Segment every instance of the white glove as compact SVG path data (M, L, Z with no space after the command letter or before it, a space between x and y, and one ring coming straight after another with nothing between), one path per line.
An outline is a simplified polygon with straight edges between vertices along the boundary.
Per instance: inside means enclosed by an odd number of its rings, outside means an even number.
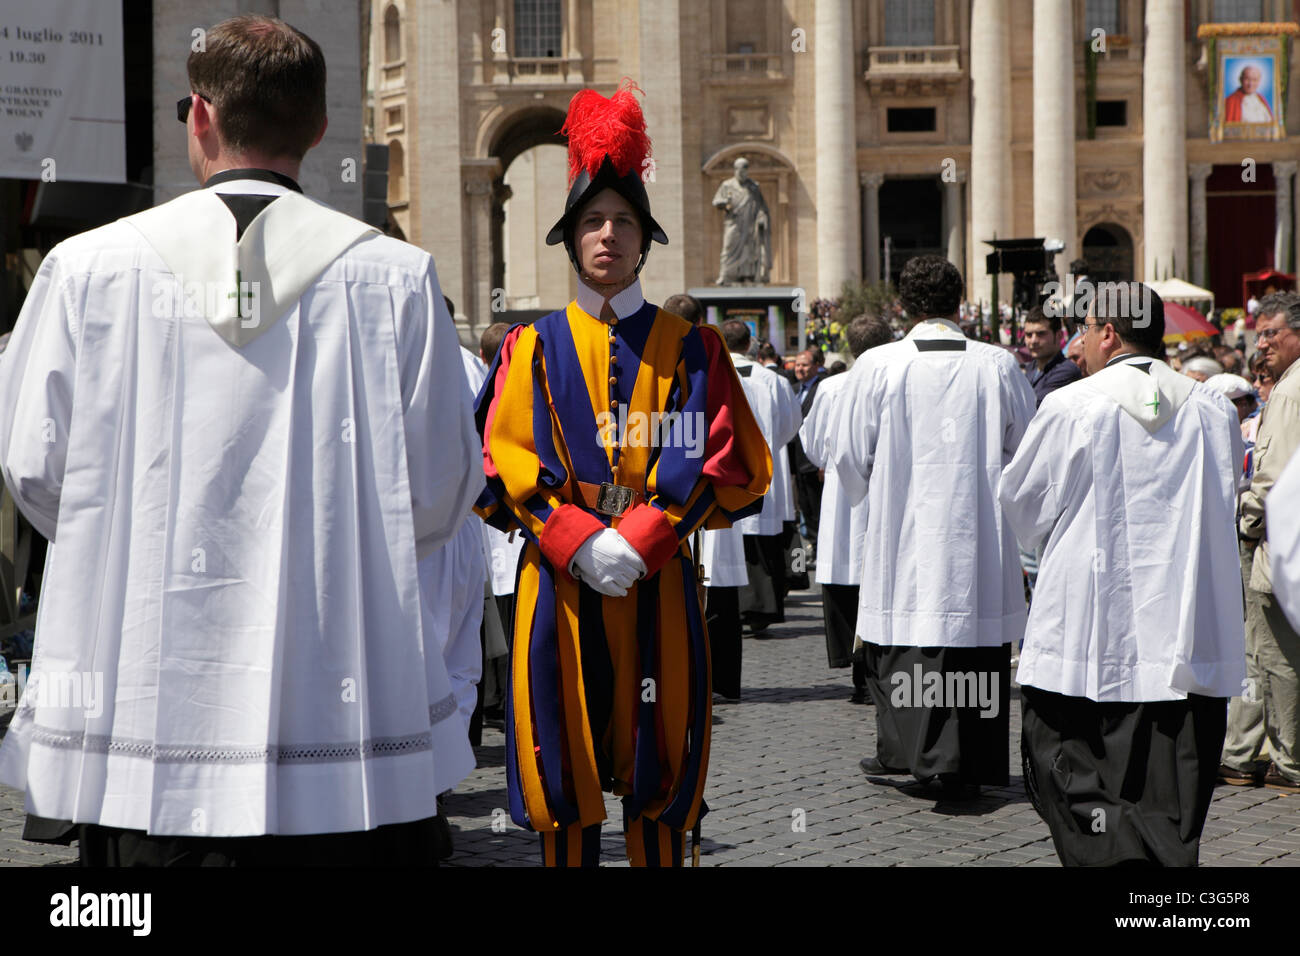
M629 587L647 571L639 554L615 529L605 528L588 538L577 550L569 570L599 593L611 596L625 596Z

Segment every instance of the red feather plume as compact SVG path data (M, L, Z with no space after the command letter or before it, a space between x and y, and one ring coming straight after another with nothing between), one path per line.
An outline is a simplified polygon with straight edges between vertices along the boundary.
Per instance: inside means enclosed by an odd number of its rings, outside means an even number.
M650 143L640 105L633 92L643 93L631 80L626 79L609 99L592 89L584 89L575 94L570 103L565 123L560 132L568 137L570 186L584 168L594 178L606 155L610 157L618 174L622 176L634 169L639 170L650 155Z

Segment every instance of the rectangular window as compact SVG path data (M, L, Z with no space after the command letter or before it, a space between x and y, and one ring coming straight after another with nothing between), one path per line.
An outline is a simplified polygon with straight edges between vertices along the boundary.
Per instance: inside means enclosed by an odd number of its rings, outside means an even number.
M932 46L935 42L935 8L932 0L886 0L885 11L885 46Z
M1123 127L1127 125L1127 100L1098 100L1096 104L1096 127Z
M925 108L886 108L886 128L888 133L901 133L932 132L936 131L936 110L933 106Z
M1086 14L1085 33L1090 37L1094 29L1100 28L1108 35L1117 35L1121 33L1120 16L1120 0L1086 0Z
M1215 22L1259 22L1265 20L1264 9L1264 0L1213 0L1211 10L1211 19Z
M399 106L386 109L386 128L391 129L400 128L403 124L403 108Z
M561 0L514 0L514 28L515 32L514 55L518 57L561 57L562 21Z
M767 19L770 0L726 0L724 11L726 30L726 52L736 54L750 54L771 52L767 35Z

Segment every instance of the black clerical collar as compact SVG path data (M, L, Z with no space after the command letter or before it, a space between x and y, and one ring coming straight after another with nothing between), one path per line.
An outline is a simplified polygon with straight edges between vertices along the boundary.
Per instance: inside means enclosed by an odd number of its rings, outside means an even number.
M1136 359L1140 361L1132 361L1130 364L1141 371L1149 373L1153 359L1138 353L1122 353L1111 358L1104 367L1108 368L1114 365L1123 363L1127 361Z
M274 183L300 193L304 192L296 181L285 175L268 169L252 168L230 169L221 171L210 176L204 185L205 189L218 184L239 180L253 180Z

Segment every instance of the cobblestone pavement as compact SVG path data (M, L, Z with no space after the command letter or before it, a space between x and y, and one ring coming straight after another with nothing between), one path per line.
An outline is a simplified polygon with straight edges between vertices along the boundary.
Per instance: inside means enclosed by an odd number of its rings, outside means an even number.
M849 672L827 670L818 592L791 594L786 624L773 627L764 638L744 640L743 701L716 706L707 798L712 811L702 825L701 864L731 866L931 865L1058 866L1047 829L1026 800L1019 773L1019 699L1012 699L1011 786L984 790L976 801L947 802L909 778L865 778L857 762L874 751L873 709L849 704ZM1266 789L1218 787L1203 836L1200 857L1203 866L1300 865L1300 798ZM478 754L479 768L445 801L457 849L450 865L539 866L538 839L507 820L503 734L488 727ZM0 786L0 865L53 865L76 859L76 851L22 842L21 795ZM608 796L602 859L606 865L625 865L619 802Z

